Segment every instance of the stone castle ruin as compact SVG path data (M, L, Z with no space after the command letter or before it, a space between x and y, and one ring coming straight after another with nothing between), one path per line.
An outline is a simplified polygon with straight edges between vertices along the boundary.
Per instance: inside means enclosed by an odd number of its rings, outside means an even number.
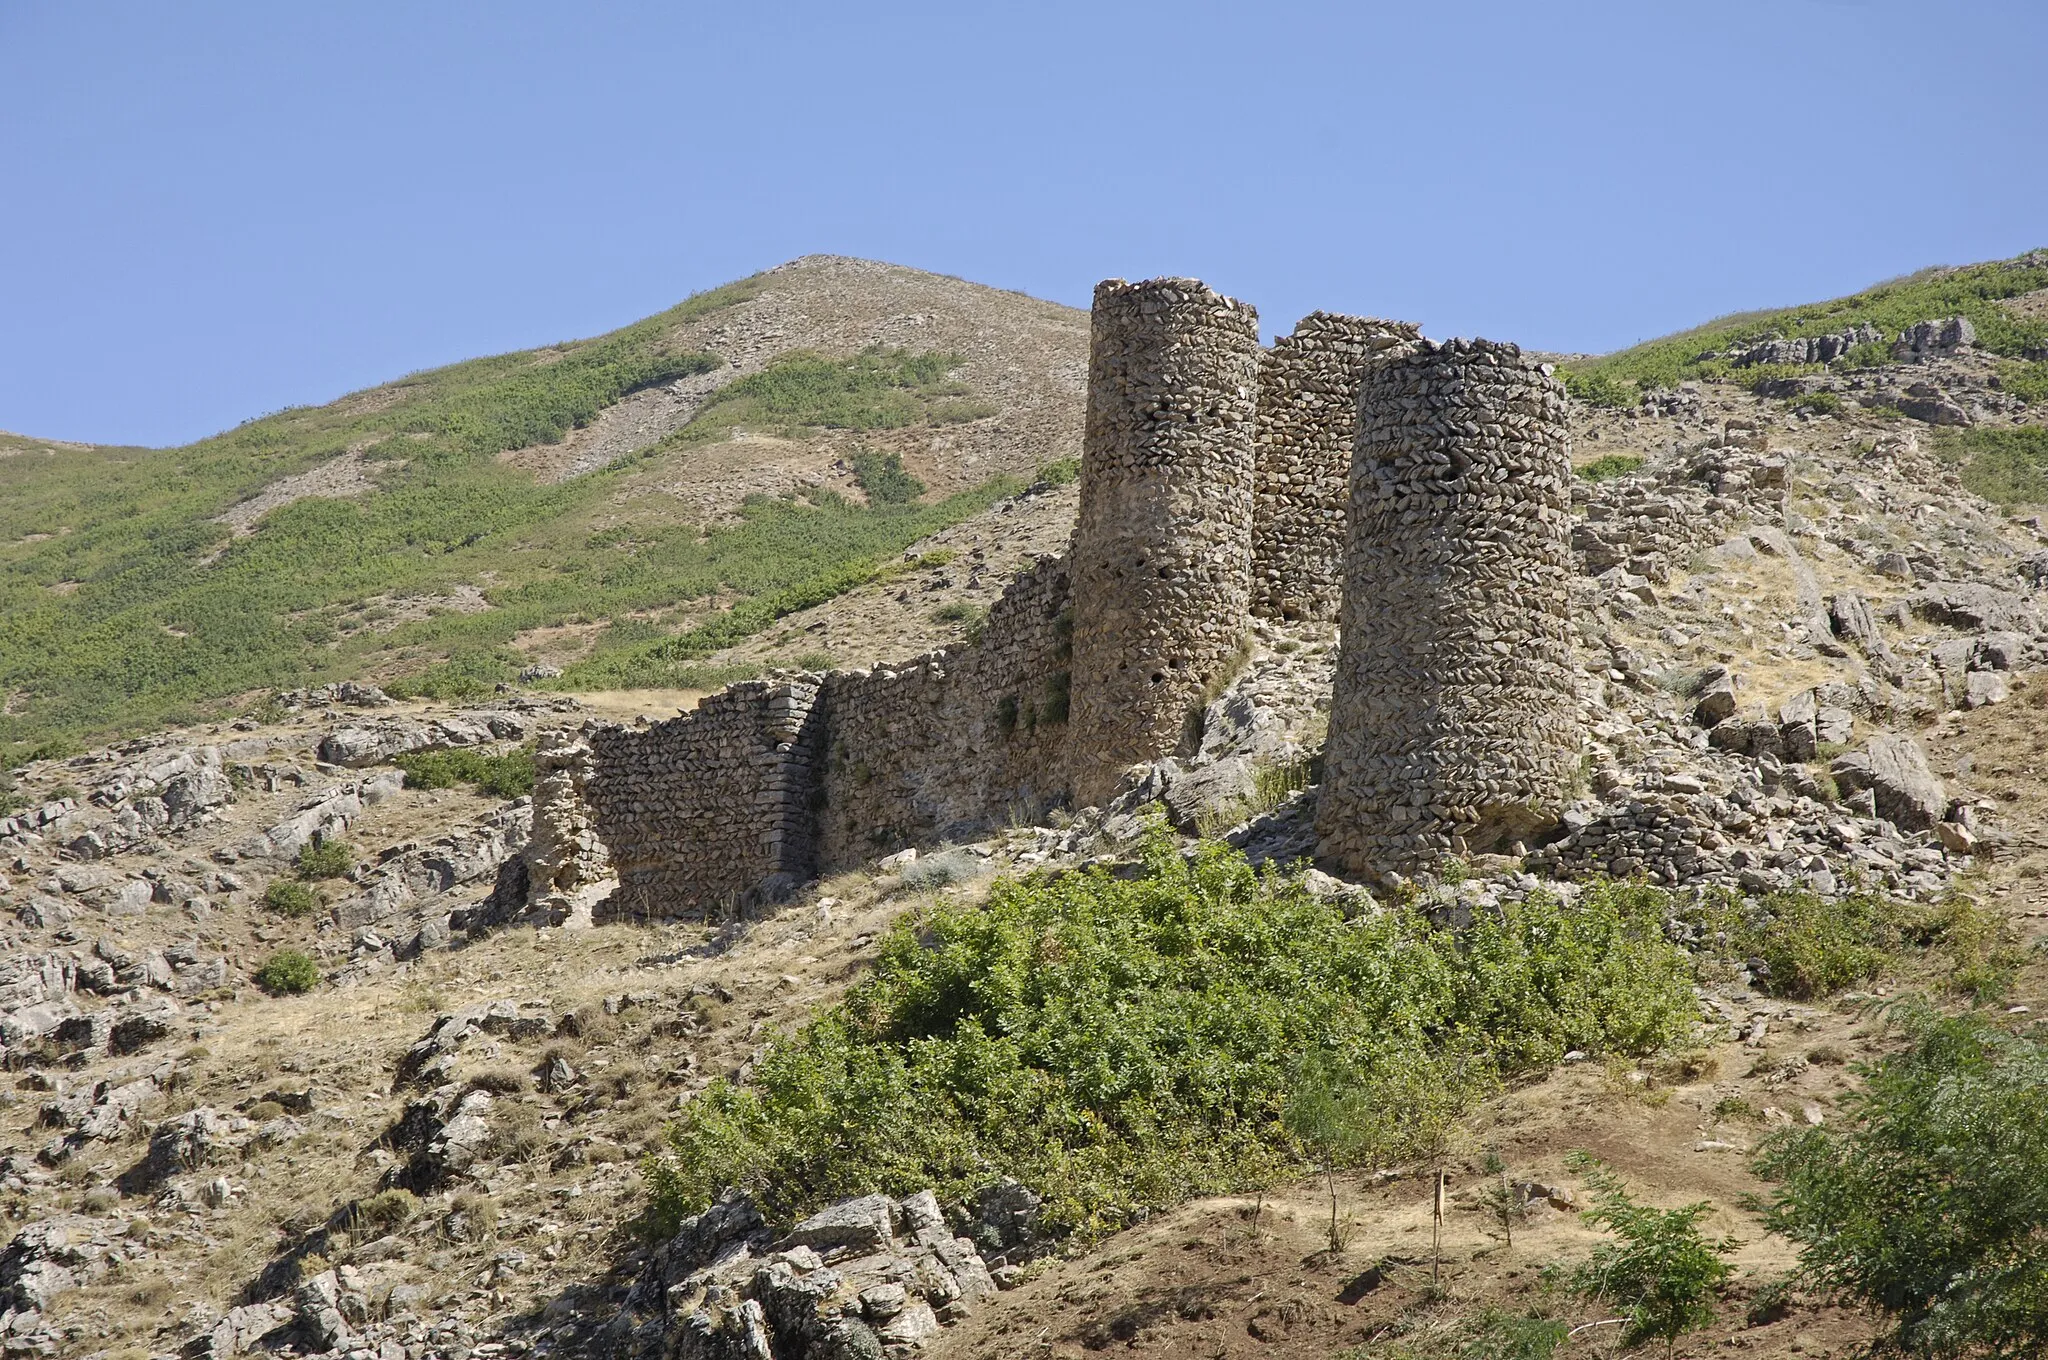
M1131 767L1193 752L1199 714L1244 660L1252 619L1342 624L1317 832L1320 860L1363 877L1424 867L1445 855L1500 848L1543 831L1562 802L1581 749L1566 641L1572 529L1564 390L1511 344L1424 341L1415 325L1316 312L1265 351L1253 309L1189 279L1103 282L1095 291L1078 520L1067 557L1041 559L993 605L979 639L890 666L738 683L667 723L594 732L588 761L554 783L581 800L621 883L604 915L637 919L739 908L901 848L934 845L1070 804L1100 806L1118 793Z

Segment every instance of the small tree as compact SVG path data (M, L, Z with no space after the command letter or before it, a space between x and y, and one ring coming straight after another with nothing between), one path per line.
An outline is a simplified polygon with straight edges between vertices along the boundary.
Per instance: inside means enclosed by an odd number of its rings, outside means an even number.
M304 845L296 859L295 868L300 878L306 880L328 879L345 877L355 866L357 856L352 846L341 840L322 840Z
M1348 1065L1324 1050L1311 1050L1301 1060L1283 1115L1283 1123L1319 1167L1326 1182L1330 1206L1329 1249L1334 1253L1342 1249L1336 1176L1339 1168L1350 1165L1370 1148L1378 1133L1371 1096Z
M1528 1201L1511 1179L1505 1163L1495 1152L1488 1150L1484 1162L1484 1172L1493 1179L1479 1191L1479 1200L1498 1226L1507 1248L1512 1249L1514 1226L1526 1221L1529 1215Z
M318 909L319 899L312 890L302 883L287 879L277 879L267 886L263 899L266 906L280 915L293 918L308 916Z
M2048 1354L2048 1142L2048 1046L2038 1032L2014 1036L1983 1015L1947 1017L1916 1007L1899 1016L1913 1042L1870 1068L1863 1091L1844 1100L1843 1124L1787 1130L1764 1143L1756 1169L1782 1185L1765 1212L1767 1226L1801 1244L1801 1275L1824 1288L1846 1292L1892 1316L1899 1350L1925 1356L2033 1357Z
M1714 1207L1703 1201L1667 1211L1639 1204L1600 1162L1578 1153L1572 1162L1597 1193L1595 1207L1583 1215L1587 1222L1603 1225L1618 1239L1598 1246L1589 1261L1572 1273L1568 1287L1581 1297L1606 1299L1624 1310L1629 1326L1627 1341L1663 1340L1668 1360L1680 1335L1709 1323L1714 1317L1713 1300L1734 1271L1724 1257L1739 1245L1733 1238L1709 1239L1697 1225Z

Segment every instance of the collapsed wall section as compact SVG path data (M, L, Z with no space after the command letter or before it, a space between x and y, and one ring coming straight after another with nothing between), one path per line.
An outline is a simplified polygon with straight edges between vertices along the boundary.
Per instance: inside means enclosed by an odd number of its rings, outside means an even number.
M1175 751L1208 684L1238 656L1249 609L1259 349L1255 310L1189 279L1156 279L1134 284L1109 279L1095 289L1080 498L1071 559L1074 606L1072 713L1069 752L1074 797L1085 804L1105 802L1128 766Z
M892 666L830 674L825 680L822 704L831 734L822 771L821 860L826 869L847 867L903 847L963 838L1014 815L1030 822L1064 800L1071 642L1070 583L1065 559L1043 558L1011 584L991 608L977 641Z
M817 872L814 798L822 742L817 683L804 681L753 681L705 697L691 713L641 729L608 726L591 734L594 768L583 783L591 818L619 877L619 888L602 913L606 919L644 919L734 910L777 895Z
M1487 852L1546 828L1565 799L1581 747L1567 636L1571 569L1568 411L1563 387L1511 345L1453 340L1369 367L1361 384L1359 428L1351 472L1340 652L1317 823L1319 857L1340 871L1364 877L1425 867L1446 855Z
M1357 432L1359 386L1367 363L1412 351L1420 337L1420 327L1407 323L1318 312L1312 313L1262 355L1259 374L1252 563L1252 614L1270 619L1335 621L1339 610L1346 531L1349 471Z

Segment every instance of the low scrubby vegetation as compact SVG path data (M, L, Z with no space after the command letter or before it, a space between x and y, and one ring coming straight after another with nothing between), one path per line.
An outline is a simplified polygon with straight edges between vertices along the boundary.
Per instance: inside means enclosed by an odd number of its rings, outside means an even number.
M671 438L674 443L689 444L721 439L742 428L800 438L810 428L862 430L902 428L913 425L957 423L991 414L994 409L970 399L970 390L951 376L965 362L959 354L873 347L851 357L837 358L801 351L783 355L758 372L736 380L711 395L688 425Z
M1761 1150L1757 1169L1779 1185L1766 1210L1767 1225L1800 1245L1804 1280L1879 1310L1893 1320L1892 1343L1903 1353L1932 1357L2032 1357L2048 1350L2048 1105L2048 1051L2038 1027L2018 1033L1982 1014L1943 1017L1921 1006L1895 1014L1907 1045L1865 1070L1866 1086L1842 1098L1842 1119L1780 1131Z
M402 755L392 761L403 771L407 788L430 790L469 784L484 796L507 799L530 795L537 775L531 748L522 747L499 754L468 748Z
M1569 911L1541 894L1458 935L1405 908L1355 918L1213 843L1183 858L1162 835L1147 845L1142 873L1127 880L1100 870L998 883L982 907L932 907L905 921L881 948L874 971L839 1005L771 1046L744 1087L718 1083L687 1105L647 1167L656 1227L702 1207L723 1185L743 1185L785 1216L847 1194L937 1186L944 1197L1009 1172L1047 1194L1049 1223L1083 1236L1121 1226L1142 1210L1199 1193L1254 1185L1332 1154L1289 1134L1286 1115L1310 1053L1383 1111L1376 1133L1334 1153L1347 1165L1404 1155L1448 1118L1505 1078L1553 1063L1569 1049L1642 1055L1683 1038L1694 1016L1689 961L1661 933L1662 893L1626 884L1587 891Z
M1945 434L1939 446L1944 460L1955 467L1966 488L1999 505L2012 506L2048 503L2048 426L2029 425L2016 427L1974 427Z
M728 606L778 597L721 626L715 636L736 640L786 612L866 580L916 539L979 511L1016 487L1006 480L928 505L888 497L907 483L890 479L870 506L833 496L758 498L715 526L688 521L674 498L634 494L669 477L688 450L660 451L562 482L542 483L498 454L560 438L633 390L715 366L716 358L675 348L674 327L758 291L746 280L604 337L435 369L321 408L291 408L179 449L30 449L0 461L0 687L15 697L0 718L0 766L128 732L228 717L232 696L350 677L377 676L395 696L464 700L514 678L526 660L511 644L521 633L610 619L647 620L656 637L688 636ZM765 402L779 420L873 427L970 415L949 374L958 358L891 351L820 363L837 374L838 396L808 390L794 370L739 380L739 394L707 409L731 414ZM354 497L312 496L269 511L243 536L216 517L277 480L355 452L370 484ZM646 640L606 632L580 682L688 685L707 633L644 666ZM481 602L456 590L489 582Z
M1610 454L1593 460L1577 468L1577 474L1581 479L1595 483L1609 480L1636 472L1644 465L1645 459L1638 455Z
M1853 295L1810 305L1737 314L1602 357L1563 364L1558 371L1575 398L1598 406L1632 407L1647 389L1673 387L1683 380L1725 377L1734 371L1727 359L1712 357L1775 336L1810 338L1864 324L1875 325L1889 341L1916 322L1962 315L1973 321L1981 347L1995 354L2017 357L2048 345L2048 321L2018 318L1998 304L2004 300L2048 287L2048 254L2038 252L2017 259L1949 269L1932 269L1880 284ZM1863 345L1850 352L1844 363L1853 366L1889 361L1889 352L1882 345Z

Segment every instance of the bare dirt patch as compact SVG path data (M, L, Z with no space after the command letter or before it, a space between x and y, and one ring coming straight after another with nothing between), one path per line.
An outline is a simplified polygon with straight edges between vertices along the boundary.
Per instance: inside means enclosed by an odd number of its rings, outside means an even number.
M303 499L314 497L349 498L366 494L375 489L376 484L359 450L352 450L304 472L279 479L267 485L257 494L214 517L215 522L229 525L237 538L254 533L257 521L270 512Z

